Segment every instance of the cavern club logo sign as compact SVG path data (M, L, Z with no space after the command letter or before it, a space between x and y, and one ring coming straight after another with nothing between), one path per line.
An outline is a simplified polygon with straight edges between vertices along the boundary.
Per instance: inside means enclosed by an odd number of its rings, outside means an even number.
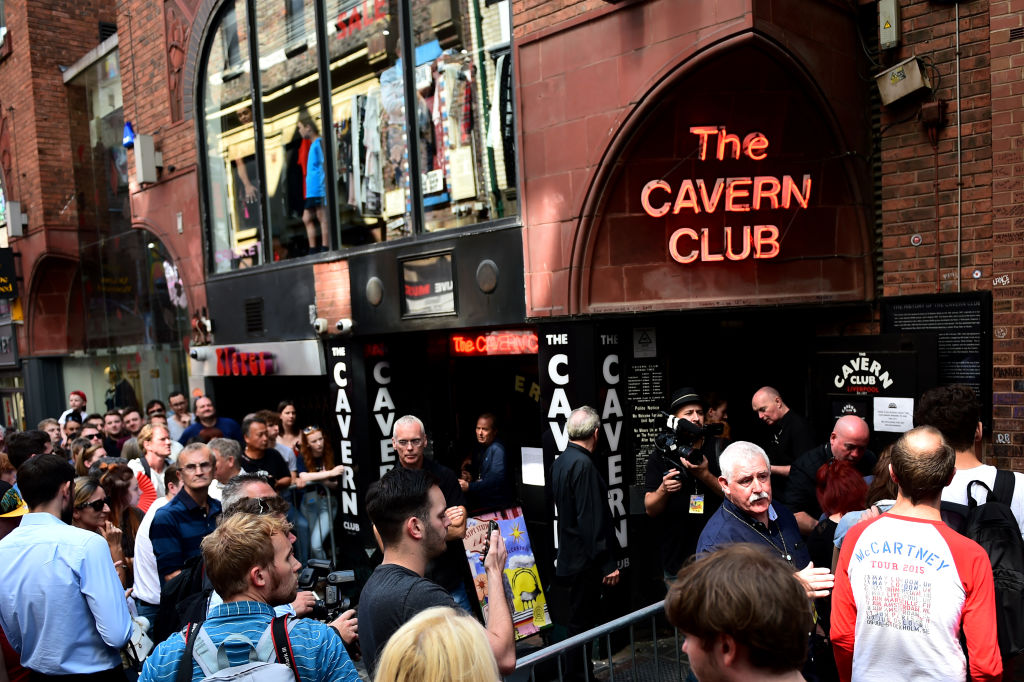
M835 388L848 393L879 393L881 389L888 389L895 382L890 376L890 370L878 360L872 358L865 353L858 353L857 355L846 360L836 372L833 378L833 383Z
M641 190L641 203L644 211L653 218L692 214L699 223L699 216L719 213L736 214L736 224L725 226L724 244L712 246L709 227L687 226L674 230L668 240L668 250L672 258L679 263L734 261L775 258L781 253L780 230L775 224L743 224L743 214L767 210L793 211L807 208L811 197L812 183L810 174L803 174L798 181L793 175L754 175L742 177L719 177L713 180L700 178L684 179L676 186L663 179L651 179ZM742 136L719 126L693 126L688 131L697 137L699 161L709 164L744 158L757 162L769 159L769 139L762 132L751 132Z

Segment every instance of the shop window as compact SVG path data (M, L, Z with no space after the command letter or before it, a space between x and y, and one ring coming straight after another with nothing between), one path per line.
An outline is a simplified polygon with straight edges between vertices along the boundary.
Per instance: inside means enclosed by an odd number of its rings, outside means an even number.
M264 261L264 251L261 238L262 228L261 156L256 153L253 118L253 102L248 64L241 60L242 46L246 45L247 9L245 0L227 0L217 19L217 25L208 46L203 86L203 126L206 166L206 189L207 215L213 272L224 272L257 265Z
M417 234L482 223L517 214L508 0L228 0L215 16L199 72L203 107L202 145L206 150L206 214L211 238L213 271L223 272L336 248L413 237ZM406 96L399 53L400 15L413 17L408 30L416 47L415 130L407 130ZM410 184L418 175L423 201L414 207ZM318 45L316 16L325 16L325 45ZM245 36L248 12L255 18L253 39ZM249 63L259 66L258 78L248 76ZM409 155L410 140L417 140L416 155ZM330 101L324 101L325 83L329 84Z
M495 4L468 2L468 13L460 13L458 0L413 0L414 39L417 46L416 82L424 224L427 231L444 230L517 213L517 206L512 121L511 56L508 47L507 1Z

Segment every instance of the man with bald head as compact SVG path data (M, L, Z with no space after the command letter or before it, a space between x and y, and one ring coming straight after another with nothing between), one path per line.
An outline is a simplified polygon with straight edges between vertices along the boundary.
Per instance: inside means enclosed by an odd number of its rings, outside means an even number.
M776 498L780 500L785 498L791 464L801 455L814 447L815 439L813 431L806 419L797 412L790 409L783 399L778 390L770 386L764 386L757 391L752 398L751 405L754 412L767 429L767 436L759 442L772 462L771 468L772 480Z
M810 450L799 457L792 465L786 494L782 501L794 513L802 534L808 535L817 524L822 512L816 496L816 476L819 468L833 459L850 462L864 477L871 474L877 461L876 455L867 449L870 434L868 426L862 418L852 415L848 415L838 419L827 442Z

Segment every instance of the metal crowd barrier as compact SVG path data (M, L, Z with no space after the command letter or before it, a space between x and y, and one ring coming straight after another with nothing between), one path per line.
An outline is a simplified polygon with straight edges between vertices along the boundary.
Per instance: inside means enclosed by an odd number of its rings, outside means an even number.
M663 600L525 656L517 661L516 671L505 679L511 682L539 682L556 679L563 682L565 671L565 659L568 652L578 648L572 655L586 656L594 648L581 646L596 640L603 646L602 652L607 658L606 665L603 659L595 661L594 678L613 682L617 680L636 682L677 680L681 682L687 679L689 667L681 651L682 642L676 629L666 623ZM628 651L621 643L617 653L612 643L612 636L628 629L629 635ZM671 629L672 635L658 636L659 624L662 629ZM584 675L590 680L588 665L583 660Z

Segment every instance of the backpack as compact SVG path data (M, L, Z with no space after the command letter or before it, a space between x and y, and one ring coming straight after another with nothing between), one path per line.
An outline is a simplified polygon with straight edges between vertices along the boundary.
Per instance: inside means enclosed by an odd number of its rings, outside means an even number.
M199 555L187 560L179 575L163 583L161 590L160 608L154 620L151 637L156 644L165 640L172 634L181 630L186 623L195 623L204 621L209 596L214 591L206 576L204 559Z
M1010 507L1015 482L1013 472L998 469L993 491L983 481L973 480L967 485L967 505L941 501L942 520L953 529L979 544L988 554L993 572L996 601L996 615L1000 652L1004 660L1024 651L1024 544L1018 523ZM980 505L971 493L976 484L987 490L986 502Z
M239 634L229 634L218 648L213 642L200 623L189 623L183 633L185 637L185 647L177 669L175 682L191 682L193 672L192 661L196 662L204 675L203 682L300 682L300 676L292 654L289 633L296 621L288 622L288 616L280 616L273 619L256 644ZM249 662L239 666L230 666L225 645L231 642L242 642L249 646Z

